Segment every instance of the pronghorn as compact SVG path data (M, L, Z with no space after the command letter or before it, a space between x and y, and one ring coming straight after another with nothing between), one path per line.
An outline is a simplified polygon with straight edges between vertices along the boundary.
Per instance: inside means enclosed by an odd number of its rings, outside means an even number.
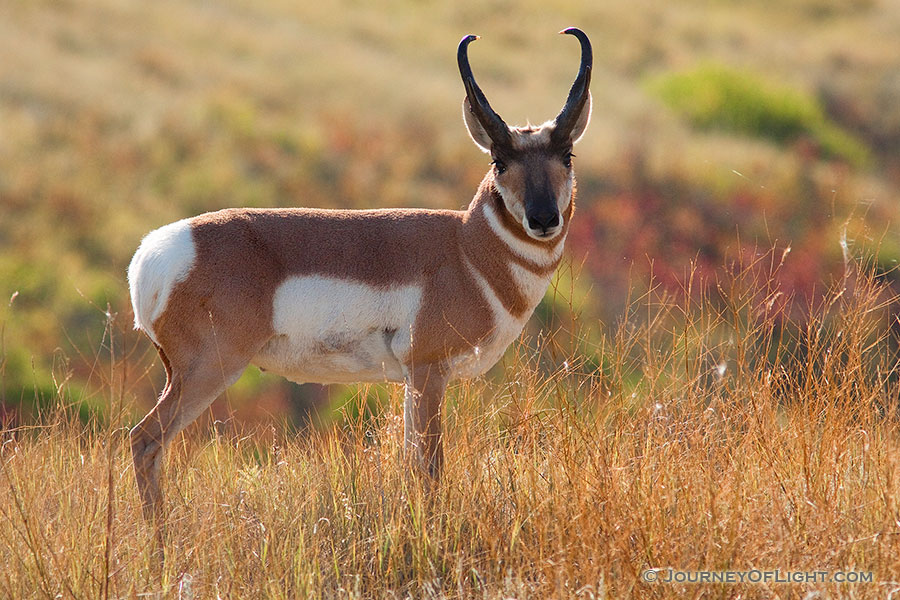
M406 452L424 472L438 477L442 464L441 405L448 379L480 375L493 366L520 332L547 289L560 258L574 207L573 144L582 136L590 117L591 44L581 29L570 28L560 32L575 36L581 44L581 66L563 109L555 119L540 126L509 127L491 107L475 80L468 62L468 46L478 36L468 35L459 42L457 61L466 92L463 107L464 122L474 142L494 160L465 211L408 209L359 210L283 209L225 209L172 223L147 234L131 261L128 276L136 328L143 330L158 349L168 379L157 404L130 433L135 473L145 513L152 518L160 509L159 469L165 445L197 417L251 364L299 382L340 383L392 381L405 383L404 423Z

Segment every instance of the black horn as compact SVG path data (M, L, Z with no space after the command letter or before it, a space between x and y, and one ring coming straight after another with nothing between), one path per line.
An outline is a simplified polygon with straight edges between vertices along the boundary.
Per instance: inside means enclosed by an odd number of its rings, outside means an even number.
M566 144L570 142L570 135L589 98L589 90L592 67L592 49L590 41L583 31L575 27L571 27L558 32L575 36L579 40L581 47L581 64L576 78L569 93L566 103L556 119L556 127L551 137L552 140L558 143Z
M495 145L505 146L509 144L510 138L509 128L500 116L493 110L479 86L475 81L469 62L467 52L469 43L480 38L471 34L462 38L459 44L457 57L459 69L465 88L470 107L476 118Z

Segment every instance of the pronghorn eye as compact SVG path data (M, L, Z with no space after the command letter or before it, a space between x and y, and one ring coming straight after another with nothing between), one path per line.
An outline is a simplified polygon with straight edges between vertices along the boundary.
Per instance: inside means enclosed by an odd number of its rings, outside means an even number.
M503 174L507 169L506 164L502 161L498 159L493 159L492 163L495 167L497 171L497 174Z
M563 162L564 166L568 169L572 167L572 159L575 155L571 153L567 153L563 158Z

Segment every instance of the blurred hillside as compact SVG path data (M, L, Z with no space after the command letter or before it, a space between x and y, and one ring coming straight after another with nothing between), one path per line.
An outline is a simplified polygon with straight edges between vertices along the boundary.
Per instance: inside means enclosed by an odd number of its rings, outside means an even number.
M2 329L0 404L12 415L64 390L80 410L99 410L108 399L98 389L113 333L113 354L126 352L130 376L123 389L147 405L162 384L163 373L146 341L131 333L125 269L143 233L178 218L228 206L423 207L462 208L468 203L489 162L469 141L460 118L461 88L453 52L466 32L483 36L471 49L472 68L493 105L509 123L542 122L558 113L578 66L578 44L553 34L569 24L584 28L595 44L593 121L577 150L578 208L568 246L572 262L557 293L542 306L533 329L563 324L571 307L604 325L618 319L631 285L654 278L677 292L692 269L709 283L728 260L748 261L771 247L791 251L779 273L786 297L812 298L843 269L841 239L850 248L877 248L882 270L891 278L900 249L896 224L900 166L900 4L891 0L697 0L681 2L403 2L241 2L28 1L0 2L0 255L0 322ZM252 372L230 393L233 405L249 414L283 413L289 396L312 395ZM113 328L106 328L106 310L117 315Z

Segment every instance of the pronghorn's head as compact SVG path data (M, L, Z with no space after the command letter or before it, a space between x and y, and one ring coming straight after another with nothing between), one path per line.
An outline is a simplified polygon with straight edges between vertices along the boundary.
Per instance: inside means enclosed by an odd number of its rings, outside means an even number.
M466 91L463 110L466 125L471 136L477 145L492 156L494 183L502 198L505 207L531 238L544 241L553 240L563 228L563 216L571 201L574 182L572 163L572 146L583 134L590 118L591 100L589 89L592 66L592 51L590 42L585 33L574 27L559 32L575 36L581 44L581 65L564 107L555 119L537 127L509 127L491 107L475 80L470 67L467 54L468 45L479 37L470 34L461 40L458 50L458 64Z

